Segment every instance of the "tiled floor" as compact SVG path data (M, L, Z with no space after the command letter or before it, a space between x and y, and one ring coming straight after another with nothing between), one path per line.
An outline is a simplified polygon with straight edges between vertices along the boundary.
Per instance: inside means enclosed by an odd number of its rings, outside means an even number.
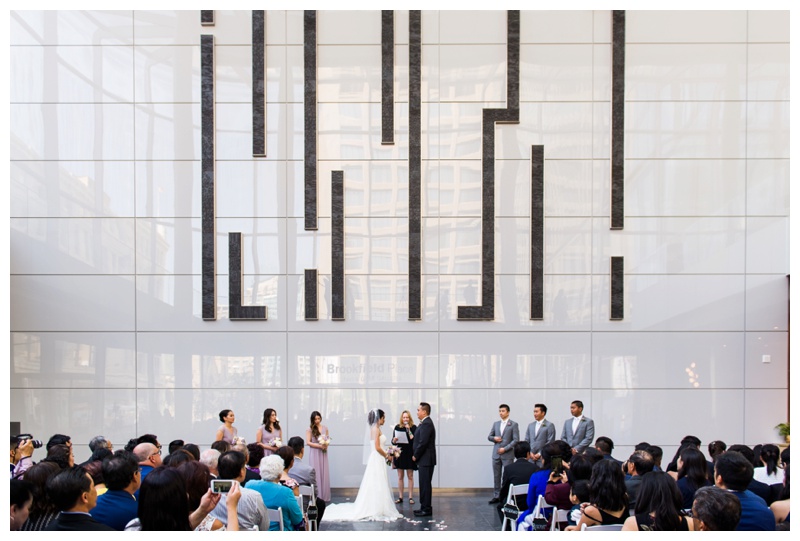
M320 531L485 531L499 531L501 522L495 506L487 504L492 495L492 490L476 490L472 489L458 490L449 489L445 490L433 490L433 517L416 518L412 511L419 508L419 501L412 507L407 500L402 504L398 504L398 508L405 517L392 522L347 522L327 523L323 520L320 526ZM341 503L355 500L357 489L332 489L332 503Z

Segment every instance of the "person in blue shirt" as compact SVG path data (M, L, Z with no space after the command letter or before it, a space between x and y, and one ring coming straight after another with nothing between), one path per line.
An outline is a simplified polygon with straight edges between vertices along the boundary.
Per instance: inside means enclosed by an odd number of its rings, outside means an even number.
M108 490L97 498L97 504L90 512L91 516L96 520L118 531L123 531L127 523L137 517L138 509L138 502L134 495L139 489L141 482L141 472L137 459L133 454L126 451L119 451L112 456L105 459L102 465L103 477Z
M753 464L745 458L742 454L735 451L728 451L717 458L715 465L715 486L733 493L739 499L741 506L741 517L736 531L774 531L776 526L774 514L763 499L747 489L748 486L753 479Z
M292 531L300 528L303 524L303 515L293 491L289 488L280 484L280 478L285 466L283 458L278 455L272 455L262 458L259 469L262 480L256 481L250 481L246 483L246 488L254 490L261 495L265 506L269 509L277 509L281 507L285 531ZM278 522L271 522L269 529L273 531L279 530Z

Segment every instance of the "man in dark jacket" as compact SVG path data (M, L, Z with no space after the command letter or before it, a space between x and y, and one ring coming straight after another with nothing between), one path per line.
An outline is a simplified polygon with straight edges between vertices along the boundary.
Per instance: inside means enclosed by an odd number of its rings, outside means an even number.
M63 470L47 481L46 487L49 495L57 508L61 511L56 520L52 521L44 530L48 531L114 531L112 528L95 520L89 513L96 505L97 495L93 480L89 474L80 466L75 466Z
M498 512L501 518L503 517L502 508L506 503L511 484L516 486L527 485L530 479L531 475L540 469L537 464L528 460L533 456L530 445L527 441L523 440L515 444L514 451L515 461L504 468L499 498L500 502L497 506ZM521 511L527 510L527 492L514 497L516 504Z

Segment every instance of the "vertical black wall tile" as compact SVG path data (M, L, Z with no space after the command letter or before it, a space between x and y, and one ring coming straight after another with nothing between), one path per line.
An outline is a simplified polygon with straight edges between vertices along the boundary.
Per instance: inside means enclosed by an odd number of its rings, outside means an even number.
M387 145L394 144L393 134L394 136L394 10L382 10L382 27L381 31L382 47L382 143Z
M305 321L318 321L318 286L317 269L305 269L304 285L305 297Z
M267 319L267 310L265 306L242 306L242 266L241 233L237 232L229 232L229 319L234 320L252 320L254 319L263 320Z
M611 257L610 301L610 320L622 320L624 317L624 258L620 256Z
M624 176L624 167L625 83L625 49L626 45L625 28L625 10L614 10L612 16L612 76L611 153L611 229L619 230L624 228L624 193L625 189Z
M507 15L507 103L505 109L484 109L482 123L482 253L481 306L458 306L458 320L494 320L494 310L495 247L494 243L495 219L495 123L511 124L519 122L519 72L520 50L520 10L508 10Z
M422 320L421 281L421 10L410 10L409 15L409 203L409 262L408 277L409 285L408 292L409 320Z
M214 10L201 10L201 26L214 26L215 22L215 14Z
M345 258L344 249L345 245L344 240L344 171L331 171L331 182L332 206L331 210L332 226L331 242L332 258L332 320L345 320L345 301L344 262Z
M266 157L266 105L265 72L266 68L265 55L265 10L252 10L252 144L253 148L252 153L254 157Z
M305 157L305 230L314 230L318 229L317 218L318 213L317 192L317 101L316 20L316 10L304 10L304 123L305 141L304 145Z
M532 200L531 213L531 305L530 319L535 320L543 320L544 290L543 285L544 279L544 145L532 145L531 150L531 196Z
M202 316L204 320L216 320L215 213L215 163L214 54L214 35L201 35L201 155L201 235L202 249L201 254L202 266Z

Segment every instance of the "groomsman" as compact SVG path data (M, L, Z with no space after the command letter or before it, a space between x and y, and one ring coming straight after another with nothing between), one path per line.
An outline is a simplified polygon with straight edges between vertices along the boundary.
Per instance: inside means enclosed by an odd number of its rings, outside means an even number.
M530 444L533 461L537 461L541 460L541 451L544 446L556 440L556 433L555 424L545 419L547 408L545 404L537 403L534 407L533 414L535 421L528 425L524 439Z
M412 460L417 464L419 475L420 509L412 511L415 516L432 516L432 483L434 468L436 464L436 454L435 445L436 433L434 425L430 418L431 406L425 402L421 402L417 410L417 416L420 421L413 440L413 455Z
M594 437L594 424L593 420L587 417L583 416L583 404L581 400L577 400L572 402L570 407L572 418L565 421L561 439L570 445L573 455L581 453L584 449L590 445Z
M514 459L513 449L519 440L519 424L509 419L510 407L504 403L499 406L500 421L495 421L487 439L494 444L492 454L492 461L494 480L494 488L493 497L488 503L495 504L499 502L499 497L501 489L501 483L503 467L513 463Z

